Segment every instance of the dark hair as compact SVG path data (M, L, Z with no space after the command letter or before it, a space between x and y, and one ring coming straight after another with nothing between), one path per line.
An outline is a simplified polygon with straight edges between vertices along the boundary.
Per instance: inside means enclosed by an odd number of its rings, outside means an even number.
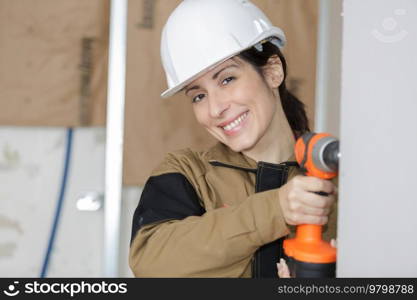
M288 91L285 84L285 80L287 76L287 67L285 59L279 48L270 42L268 41L262 44L262 51L260 51L254 47L244 51L239 54L238 57L251 64L264 79L264 75L261 68L266 65L268 60L272 56L277 55L280 59L282 63L284 74L284 79L278 89L283 109L292 130L296 138L300 136L305 132L310 131L308 121L305 110L305 106L298 98Z

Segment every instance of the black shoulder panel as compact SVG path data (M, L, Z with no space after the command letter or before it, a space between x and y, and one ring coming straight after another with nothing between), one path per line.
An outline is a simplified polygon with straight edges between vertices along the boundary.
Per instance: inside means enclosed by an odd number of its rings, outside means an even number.
M133 216L131 242L139 229L143 226L152 223L170 219L181 220L189 216L200 216L205 213L205 209L201 206L199 198L194 188L189 182L185 176L179 173L170 173L157 176L150 177L146 183L141 195L141 198Z

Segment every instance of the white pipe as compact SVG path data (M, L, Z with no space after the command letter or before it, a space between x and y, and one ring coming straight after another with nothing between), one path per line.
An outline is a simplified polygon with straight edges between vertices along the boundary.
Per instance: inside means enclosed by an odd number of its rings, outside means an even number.
M118 277L119 273L119 251L120 229L120 219L122 188L123 137L124 133L125 82L126 56L126 37L127 27L126 23L127 15L127 0L111 0L110 21L109 52L108 84L107 97L107 119L106 142L105 177L105 206L104 229L104 275L107 277Z
M328 84L329 80L328 76L329 72L329 55L328 51L330 44L330 13L331 15L330 6L330 0L320 0L319 5L319 13L318 36L317 56L316 79L315 106L315 132L323 132L327 130L327 121L326 117L327 113Z

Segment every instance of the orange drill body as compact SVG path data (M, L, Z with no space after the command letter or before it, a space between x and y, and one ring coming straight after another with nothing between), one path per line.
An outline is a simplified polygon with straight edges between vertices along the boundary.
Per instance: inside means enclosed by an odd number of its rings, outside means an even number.
M304 224L297 226L295 238L285 240L283 245L286 255L297 262L309 264L323 264L325 269L329 264L335 267L336 257L336 248L332 247L328 242L322 240L322 225ZM313 176L325 179L330 179L337 176L337 170L331 170L321 167L317 162L317 148L314 146L323 146L324 139L330 140L330 135L325 133L317 134L309 133L298 139L295 146L295 156L301 168L305 170L307 176ZM323 275L318 277L327 277L327 270ZM317 274L311 277L316 277Z

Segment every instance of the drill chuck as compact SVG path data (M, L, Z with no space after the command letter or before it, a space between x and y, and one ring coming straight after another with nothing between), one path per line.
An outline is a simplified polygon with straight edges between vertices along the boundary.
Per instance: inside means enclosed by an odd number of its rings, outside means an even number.
M324 172L338 172L339 159L340 155L339 148L339 141L335 138L331 136L327 136L318 140L314 145L312 151L312 158L315 166L319 169Z
M323 161L324 163L328 168L334 172L338 171L339 161L340 156L339 145L339 141L333 141L327 145L323 152Z

